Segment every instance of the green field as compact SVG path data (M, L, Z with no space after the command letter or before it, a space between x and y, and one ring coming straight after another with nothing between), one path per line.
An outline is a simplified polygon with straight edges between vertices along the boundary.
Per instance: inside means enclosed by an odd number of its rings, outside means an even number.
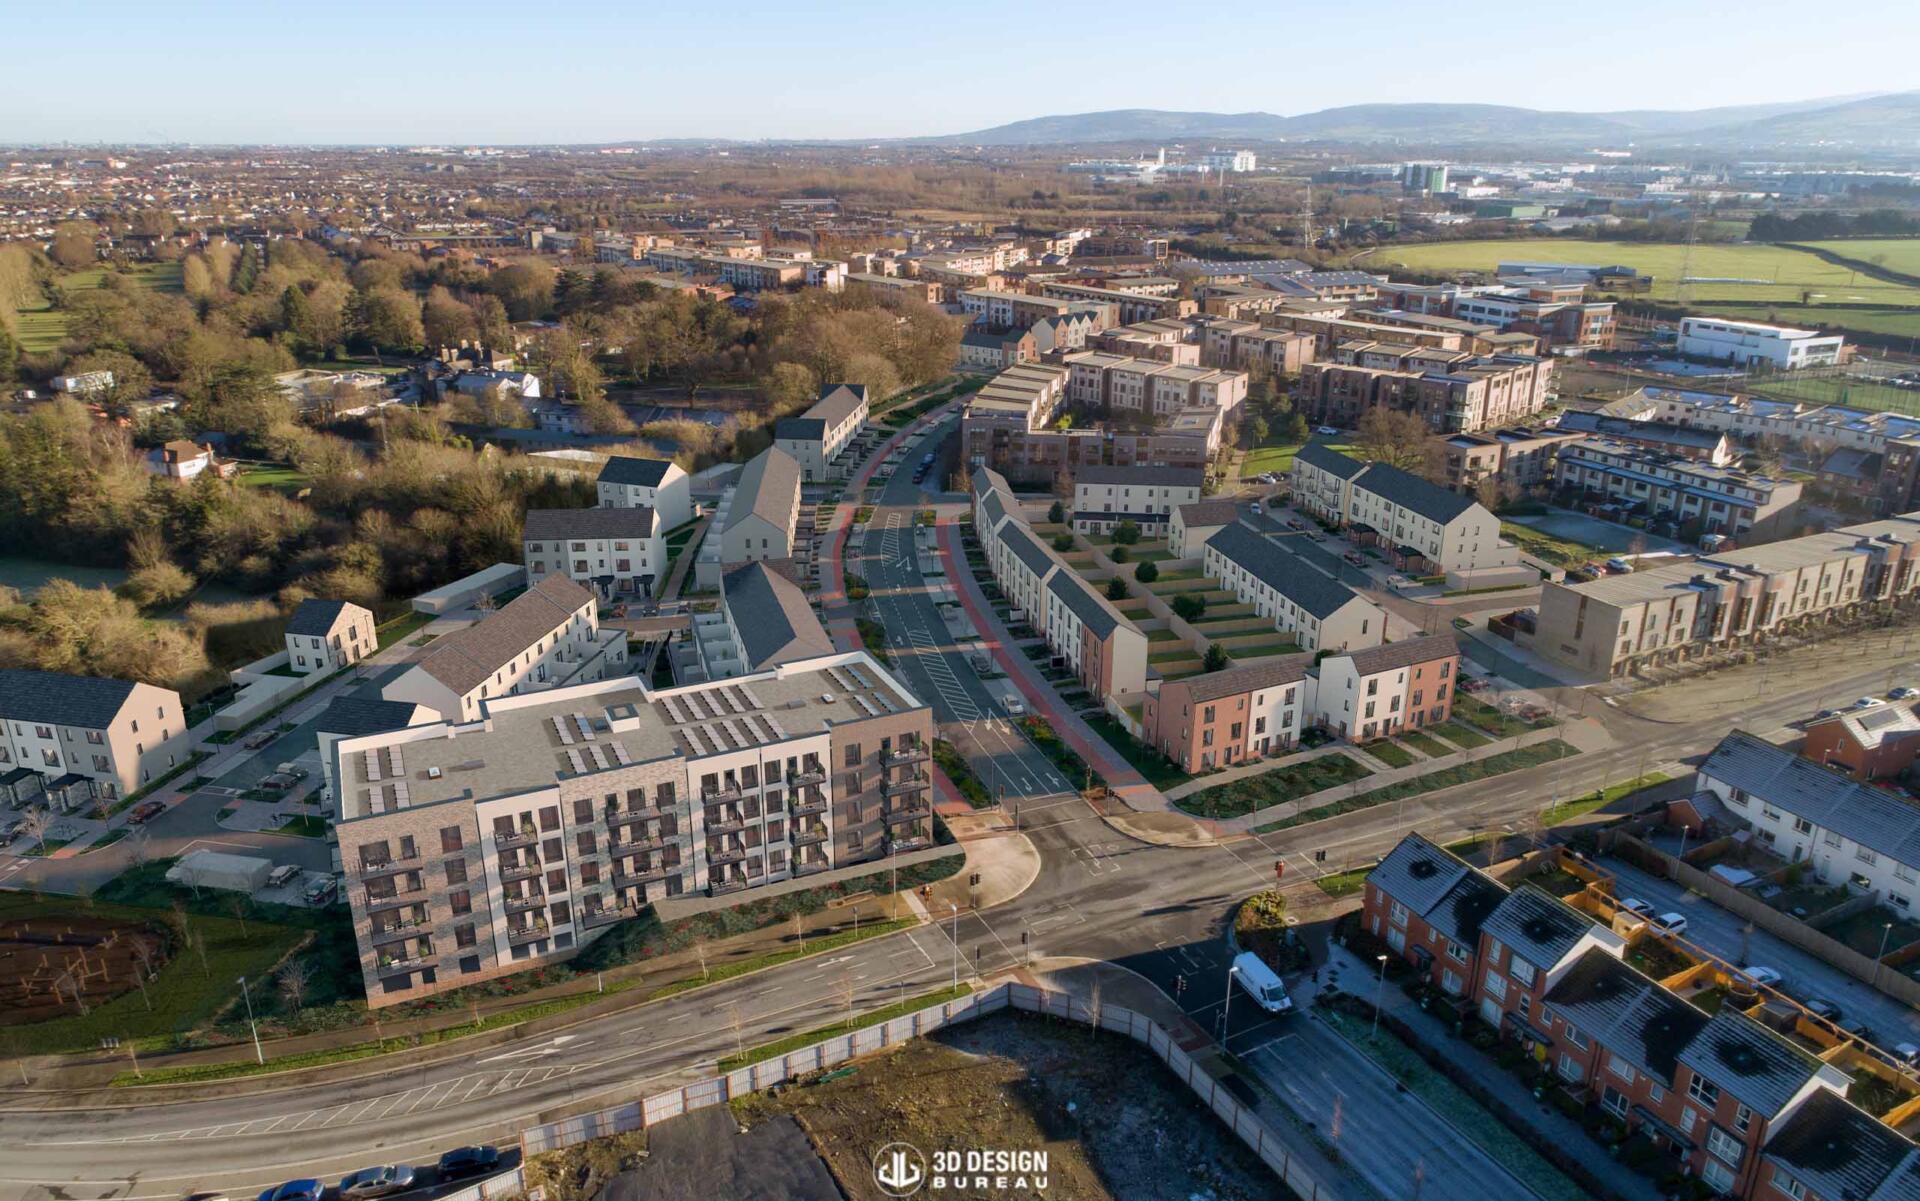
M1892 239L1844 239L1804 243L1837 255L1902 273L1920 275L1920 238Z
M1772 398L1794 400L1817 404L1840 404L1862 409L1886 410L1920 417L1920 392L1900 389L1849 376L1830 376L1822 377L1782 375L1744 381L1743 388ZM1913 325L1916 333L1920 333L1920 314L1914 314Z
M70 314L52 309L49 303L36 308L23 308L17 312L17 335L22 349L30 353L43 353L58 350L67 333ZM125 272L125 282L135 287L154 291L177 292L182 290L182 265L177 262L144 264ZM108 271L104 267L59 276L58 284L69 293L98 287Z

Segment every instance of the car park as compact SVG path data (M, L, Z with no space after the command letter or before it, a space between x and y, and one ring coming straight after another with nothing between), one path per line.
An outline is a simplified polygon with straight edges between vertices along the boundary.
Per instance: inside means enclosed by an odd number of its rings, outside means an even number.
M411 1188L414 1180L414 1170L408 1165L380 1165L359 1170L342 1179L338 1187L339 1201L369 1201Z
M442 1155L438 1162L438 1172L441 1180L449 1180L498 1170L501 1158L499 1151L491 1146L468 1146L454 1149Z
M128 818L130 824L140 825L144 824L165 811L166 806L162 802L155 800L143 802L130 811Z
M325 1190L324 1182L316 1179L301 1179L286 1182L278 1186L266 1190L259 1194L257 1201L321 1201Z

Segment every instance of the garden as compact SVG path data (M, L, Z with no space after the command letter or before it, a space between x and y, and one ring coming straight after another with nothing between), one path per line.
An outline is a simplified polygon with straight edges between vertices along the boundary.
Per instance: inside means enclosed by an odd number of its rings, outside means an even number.
M1271 770L1199 791L1176 800L1176 806L1190 815L1216 820L1233 818L1366 778L1374 773L1350 756L1336 752L1279 766Z

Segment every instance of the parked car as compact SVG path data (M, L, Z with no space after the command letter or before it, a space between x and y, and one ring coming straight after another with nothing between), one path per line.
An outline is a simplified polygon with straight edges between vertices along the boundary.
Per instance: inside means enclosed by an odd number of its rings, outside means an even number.
M491 1146L469 1146L454 1149L442 1155L438 1162L438 1171L442 1180L449 1180L494 1171L498 1168L501 1158L499 1151Z
M302 895L307 905L316 907L327 903L332 899L338 884L332 876L325 876L308 884Z
M1621 908L1631 912L1643 918L1652 919L1654 912L1653 907L1646 901L1633 897L1623 898L1619 903Z
M1338 435L1341 431L1336 427L1325 425L1321 425L1316 428L1315 432L1320 435L1327 436L1331 436Z
M1232 975L1246 993L1264 1010L1270 1013L1285 1013L1292 1010L1293 1004L1280 977L1253 952L1243 952L1235 957L1232 967Z
M1859 710L1864 710L1884 705L1886 702L1880 698L1868 696L1859 698L1853 703L1852 708Z
M1653 925L1664 932L1675 935L1684 935L1688 928L1688 919L1683 915L1677 912L1666 912L1651 920Z
M278 736L277 728L270 727L256 732L246 738L242 744L246 750L259 750L275 740Z
M1304 536L1310 541L1317 543L1325 541L1325 535L1317 530L1307 530Z
M1874 1030L1866 1023L1858 1019L1852 1019L1841 1023L1841 1028L1845 1033L1866 1044L1875 1044L1877 1040Z
M1250 506L1250 511L1257 516L1263 512L1262 506L1259 501L1254 501Z
M144 824L165 811L166 806L162 802L155 800L150 800L135 806L128 816L129 823L137 825Z
M1893 1054L1903 1063L1909 1066L1920 1065L1920 1047L1910 1042L1899 1042L1892 1048Z
M1889 697L1894 700L1905 700L1920 697L1920 690L1906 686L1899 686L1890 691Z
M1348 563L1357 567L1364 567L1368 564L1365 556L1356 551L1351 551L1343 554L1343 559Z
M1804 1002L1805 1008L1810 1012L1830 1022L1838 1024L1843 1014L1840 1006L1821 998L1813 998Z
M302 1179L287 1182L259 1193L257 1201L320 1201L325 1191L325 1186L322 1181L315 1179Z
M338 1195L341 1201L367 1201L411 1188L414 1180L414 1170L408 1165L383 1165L362 1169L343 1178L338 1187Z
M1296 530L1302 530L1307 528L1307 522L1299 518L1290 518L1285 523L1289 529Z
M286 791L292 788L298 783L297 779L284 773L275 772L262 777L258 783L257 787L271 791Z
M275 867L269 874L266 881L269 887L282 887L299 877L303 869L298 864L284 864Z
M1778 970L1762 965L1752 965L1740 970L1756 984L1768 987L1777 987L1782 983L1783 977Z

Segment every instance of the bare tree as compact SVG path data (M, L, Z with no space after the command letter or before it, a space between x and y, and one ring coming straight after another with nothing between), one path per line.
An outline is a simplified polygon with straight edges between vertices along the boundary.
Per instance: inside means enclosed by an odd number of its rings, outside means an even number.
M247 898L236 893L229 901L228 906L229 911L240 924L242 937L247 937L247 916L249 905Z
M304 959L294 959L287 963L279 974L279 988L283 998L296 1015L302 1011L309 988L311 968Z
M736 1056L744 1055L743 1038L744 1020L738 1003L729 1004L729 1024L733 1032L736 1043Z
M152 1007L147 991L147 983L152 976L156 965L156 954L154 946L144 938L135 937L130 944L130 953L134 961L135 968L134 979L141 991L146 1008L150 1011Z
M28 808L22 817L21 830L35 839L38 852L43 855L45 851L45 836L50 824L48 812L44 809L36 806Z

